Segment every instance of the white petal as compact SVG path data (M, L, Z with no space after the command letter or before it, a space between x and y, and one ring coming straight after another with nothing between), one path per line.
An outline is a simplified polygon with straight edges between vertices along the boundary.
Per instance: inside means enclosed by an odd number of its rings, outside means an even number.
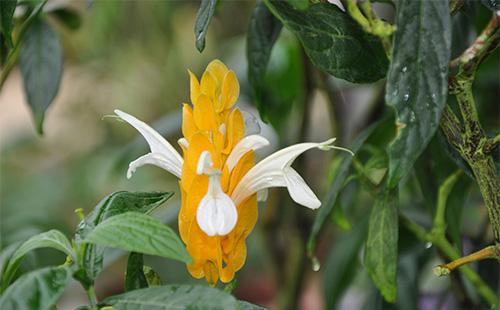
M176 165L176 170L181 171L183 163L183 159L179 153L157 132L148 125L147 124L128 114L119 110L113 111L122 119L131 125L138 130L148 143L152 153L157 154L161 154L171 162L175 167ZM176 176L180 177L180 174Z
M336 140L333 138L321 143L302 143L291 146L278 151L265 158L248 171L238 184L233 192L231 197L236 205L242 202L248 197L254 193L266 188L275 187L294 186L308 186L303 182L299 185L295 182L296 178L292 176L286 179L285 174L295 159L301 154L310 149L315 148L326 150L332 148L331 144ZM307 199L302 202L306 202L306 206L315 205ZM292 191L297 194L300 190L293 187ZM309 195L310 188L309 190L303 189L303 193ZM297 199L296 202L300 203L301 199Z
M181 139L177 139L179 140L177 141L179 145L180 145L186 149L189 147L189 143L186 138L179 138Z
M142 156L130 163L127 173L127 178L131 178L132 174L136 171L136 169L144 165L149 164L162 168L173 174L179 178L181 177L181 168L169 158L165 157L162 153L149 153Z
M284 177L286 184L287 188L291 198L297 203L311 209L316 209L320 207L321 203L317 197L314 193L299 174L292 168L290 167L285 169Z
M269 141L265 138L259 135L251 135L245 137L238 142L231 152L229 156L226 161L226 165L228 166L229 172L231 172L243 155L252 150L254 151L265 146L269 145Z
M211 175L209 181L207 193L200 202L197 209L196 219L199 226L208 236L223 236L228 234L235 227L238 217L236 208L233 202L229 196L223 192L220 183L219 175Z
M340 0L328 0L328 2L335 5L341 9L341 10L345 12L345 9L343 5Z
M257 192L257 201L261 202L265 202L267 200L268 196L268 189L264 189Z
M206 174L210 173L213 164L210 153L207 151L202 151L200 155L198 160L196 173L199 175Z

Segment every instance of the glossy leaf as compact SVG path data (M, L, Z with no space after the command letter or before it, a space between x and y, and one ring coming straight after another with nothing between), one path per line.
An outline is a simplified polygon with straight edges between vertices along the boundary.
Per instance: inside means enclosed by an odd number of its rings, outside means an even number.
M282 26L281 22L276 18L272 14L267 8L263 2L259 2L255 8L251 18L247 36L248 78L254 92L258 105L262 105L262 94L265 81L264 78L271 54L272 49L281 32Z
M24 83L24 88L28 104L32 111L36 128L39 133L43 134L43 123L45 112L54 99L58 92L63 70L63 52L57 35L52 26L42 19L36 19L29 27L25 34L23 43L20 52L19 64Z
M20 265L22 260L27 253L38 248L53 248L65 253L69 256L74 257L73 249L68 239L58 230L51 230L32 237L23 243L11 256L5 268L2 279L2 287L5 288L11 281Z
M136 212L129 212L111 217L100 223L86 236L85 241L91 243L103 246L108 246L145 254L154 255L177 260L182 262L189 263L191 259L182 242L173 230L159 221L159 220L148 215Z
M205 38L208 28L210 22L213 16L217 4L217 0L201 0L201 4L196 17L195 25L194 30L196 43L196 47L200 53L205 49Z
M307 247L308 255L313 258L316 245L316 241L319 233L335 205L340 192L348 175L349 169L353 159L351 155L343 153L338 153L338 156L343 156L343 159L339 166L334 179L327 194L323 204L317 214L308 240ZM348 148L355 153L357 152L374 131L381 122L373 124L364 130Z
M415 161L425 148L433 136L438 127L441 114L447 100L448 74L448 66L450 58L451 40L451 26L448 0L424 1L400 0L397 4L397 14L396 19L397 29L394 40L393 57L388 74L385 99L387 104L395 109L397 133L396 137L389 147L389 172L388 183L391 188L396 187L400 180L407 175Z
M56 303L63 293L71 278L71 271L66 267L49 267L33 271L22 276L10 286L7 289L0 297L0 309L9 310L9 309L22 310L30 310L35 309L40 310L51 309Z
M324 291L326 302L326 309L335 309L336 305L345 289L349 286L356 274L355 269L359 265L358 254L360 249L366 236L368 225L368 217L366 217L357 223L352 230L344 233L336 240L331 249L325 264L325 270L323 275Z
M365 250L365 255L364 259L365 267L372 280L386 300L393 303L396 299L397 291L396 275L397 267L398 237L398 221L397 194L396 190L391 191L387 189L380 193L370 214L368 233Z
M79 225L75 234L75 238L78 244L81 244L82 240L101 222L109 218L126 212L133 211L148 214L154 211L170 198L174 194L167 192L131 192L119 191L111 194L104 198L94 209ZM103 257L104 247L90 244L85 246L80 260L81 270L77 274L78 278L86 282L92 282L102 270L103 266Z
M156 287L137 290L106 298L101 305L113 306L117 310L152 310L179 309L202 310L239 309L238 301L231 295L217 289L206 286L174 285Z
M12 19L17 4L17 0L2 0L0 3L0 31L5 37L9 45L13 47L12 37L11 32L12 34L13 23Z
M285 1L274 1L268 0L266 3L275 16L282 21L283 25L294 33L303 45L306 53L316 67L336 77L357 83L365 83L377 81L385 76L388 63L385 53L379 40L373 36L365 33L355 21L351 19L349 15L342 11L335 5L324 3L313 4L305 11L296 10Z
M133 252L129 254L127 266L125 277L125 291L131 291L137 289L148 287L148 282L145 275L143 271L143 254Z

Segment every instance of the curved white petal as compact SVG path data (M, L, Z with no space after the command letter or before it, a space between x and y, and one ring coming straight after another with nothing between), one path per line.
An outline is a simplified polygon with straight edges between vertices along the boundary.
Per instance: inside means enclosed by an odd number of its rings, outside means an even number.
M244 155L249 151L253 150L254 151L263 147L269 145L269 141L265 138L259 135L251 135L245 137L238 142L231 152L226 161L226 165L228 166L229 172L231 172L243 155Z
M196 219L199 226L208 236L223 236L232 231L236 224L238 216L235 205L229 196L222 191L219 175L217 174L209 175L209 184L207 193L200 202L197 209Z
M293 168L289 167L284 170L284 177L288 191L291 197L295 202L299 204L307 207L311 209L316 209L320 207L321 203L317 197L314 193L299 174Z
M248 171L238 184L233 192L231 197L236 205L238 205L251 195L261 190L272 187L287 187L294 201L309 208L319 208L317 199L310 189L300 176L300 180L297 178L298 174L290 167L294 160L301 154L308 150L315 148L326 150L332 148L331 144L336 140L333 138L321 143L302 143L291 146L278 151L265 158ZM298 196L306 195L302 198Z
M343 5L340 0L328 0L328 2L335 5L341 9L341 10L345 12L345 9Z
M209 151L202 151L200 155L198 160L197 167L196 171L197 175L208 174L211 172L211 168L213 167L213 163Z
M178 144L186 149L189 147L189 143L186 138L181 138L177 140Z
M257 192L257 201L262 202L266 201L268 197L268 190L267 188L262 190L261 190Z
M162 153L149 153L142 156L135 160L130 163L127 173L127 178L130 179L133 173L135 173L136 169L144 165L149 164L162 168L166 170L179 178L181 177L182 172L181 168L174 162L169 158L165 157Z
M181 171L183 163L183 159L179 153L157 132L147 124L128 114L124 112L119 110L113 111L122 119L131 125L138 130L148 143L152 154L160 154L171 163L171 165L175 167L174 171ZM174 173L170 170L167 170L180 178L180 173L178 174ZM136 167L140 167L137 164Z

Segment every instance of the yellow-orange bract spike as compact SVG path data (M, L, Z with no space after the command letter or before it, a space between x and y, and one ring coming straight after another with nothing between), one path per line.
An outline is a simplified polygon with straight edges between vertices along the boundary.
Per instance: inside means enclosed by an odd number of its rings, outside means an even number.
M204 174L198 175L196 171L201 153L206 150L210 153L214 168L220 169L222 188L229 195L243 175L254 165L254 158L252 150L243 156L230 173L225 165L225 161L234 147L245 135L245 129L243 117L238 108L232 108L239 95L239 86L235 73L227 68L220 60L214 60L208 66L199 83L195 75L189 70L191 85L191 100L194 108L184 104L182 131L188 146L185 150L181 179L182 203L179 215L179 230L181 237L193 259L192 263L188 265L188 270L193 277L198 278L205 277L209 285L215 285L217 281L228 282L232 280L236 271L242 267L246 258L246 238L253 228L257 218L257 202L254 194L236 207L238 218L236 225L229 233L223 236L209 236L201 230L196 219L198 206L208 190L208 176Z

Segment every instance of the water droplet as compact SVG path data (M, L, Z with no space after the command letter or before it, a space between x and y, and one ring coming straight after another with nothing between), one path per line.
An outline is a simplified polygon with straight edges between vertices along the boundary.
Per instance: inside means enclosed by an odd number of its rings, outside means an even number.
M427 249L431 248L433 244L431 242L427 242L425 245L426 250Z
M434 93L431 95L432 99L436 99L436 94Z
M403 95L403 99L405 102L409 100L410 95L407 93Z
M416 118L415 113L412 111L410 114L410 122L414 122Z
M319 260L318 261L317 257L313 257L312 260L312 267L313 271L317 272L318 271L319 271L321 266Z
M404 73L408 71L407 70L408 68L406 66L402 68L402 72Z

